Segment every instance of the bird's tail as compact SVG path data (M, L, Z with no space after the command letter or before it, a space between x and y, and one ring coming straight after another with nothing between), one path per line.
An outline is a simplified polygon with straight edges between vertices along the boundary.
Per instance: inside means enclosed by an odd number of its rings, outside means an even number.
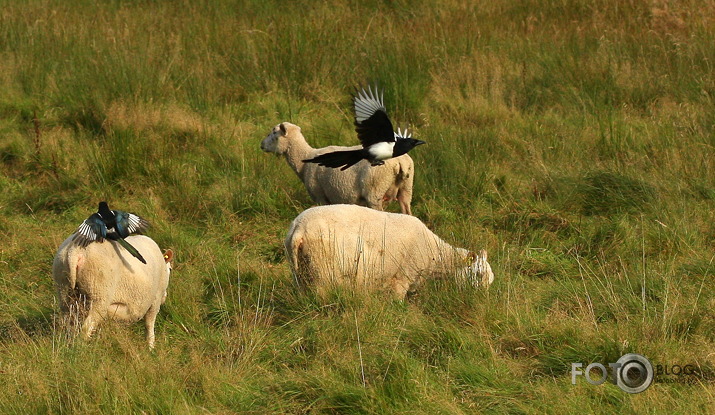
M316 163L322 166L333 168L341 167L342 171L361 161L364 157L363 149L355 150L337 151L323 154L310 159L302 160L306 162Z
M130 244L122 238L116 238L117 242L125 248L126 250L140 261L145 264L147 264L145 260L139 252Z

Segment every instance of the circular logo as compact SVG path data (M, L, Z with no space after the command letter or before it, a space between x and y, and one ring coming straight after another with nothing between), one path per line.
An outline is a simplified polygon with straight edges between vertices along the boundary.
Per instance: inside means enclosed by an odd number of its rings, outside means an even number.
M633 353L623 355L617 362L621 365L617 368L616 377L616 383L623 391L634 394L642 392L648 388L653 381L654 375L653 367L648 359L641 355Z

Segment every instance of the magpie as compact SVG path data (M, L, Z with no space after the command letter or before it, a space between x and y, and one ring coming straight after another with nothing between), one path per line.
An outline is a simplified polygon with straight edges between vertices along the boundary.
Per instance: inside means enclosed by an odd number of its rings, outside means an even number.
M144 219L134 214L116 210L110 210L106 202L103 201L99 203L98 211L85 220L78 228L73 236L73 240L81 247L85 247L92 242L103 242L104 239L115 240L130 253L140 261L145 264L147 263L140 253L130 244L123 239L132 234L142 232L149 228L149 223Z
M407 130L394 132L392 124L387 114L383 101L383 93L378 93L377 86L373 92L372 87L368 86L367 90L363 89L353 96L353 101L355 113L355 129L363 149L338 151L323 154L303 161L307 162L316 163L322 166L344 170L364 159L368 160L372 166L384 165L384 160L405 154L417 146L426 142L414 139Z

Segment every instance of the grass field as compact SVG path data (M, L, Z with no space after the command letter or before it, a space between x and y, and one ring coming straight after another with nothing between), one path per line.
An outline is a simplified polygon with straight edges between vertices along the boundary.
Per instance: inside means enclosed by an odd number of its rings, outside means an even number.
M715 405L715 293L715 0L352 1L176 1L0 0L0 414L386 413L674 413L710 413ZM406 303L386 301L383 297L337 291L324 300L295 290L281 244L290 221L312 202L284 160L260 152L260 140L280 121L297 123L313 146L356 144L349 96L354 87L369 82L382 84L391 118L429 143L413 151L416 173L413 213L454 246L488 250L496 278L489 290L464 290L446 283L429 285ZM167 300L158 317L156 350L147 350L142 325L105 324L89 343L59 325L51 275L52 259L58 246L102 201L151 220L150 236L177 255ZM630 395L612 384L571 383L571 362L613 362L626 352L645 354L654 365L694 365L692 376L660 375L645 393Z

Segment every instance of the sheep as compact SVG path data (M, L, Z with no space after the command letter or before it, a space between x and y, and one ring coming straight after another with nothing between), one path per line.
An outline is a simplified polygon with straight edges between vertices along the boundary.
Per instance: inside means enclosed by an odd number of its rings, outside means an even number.
M161 305L165 302L172 264L173 253L170 249L163 254L157 244L151 238L141 235L132 235L125 239L144 255L145 265L114 241L95 242L83 247L75 243L70 235L60 246L53 261L53 275L58 303L62 312L66 314L77 305L78 299L84 297L88 302L89 307L81 327L84 338L89 339L100 321L107 319L131 323L144 319L146 330L146 340L151 350L154 346L155 340L154 324Z
M404 155L387 161L382 166L371 166L368 161L361 161L351 168L344 171L324 167L302 161L325 153L341 150L355 150L363 147L359 146L348 147L332 146L317 149L310 146L306 141L299 126L286 122L275 126L261 143L261 150L284 156L292 169L303 182L312 200L319 205L342 204L356 204L383 211L386 203L396 199L399 203L402 213L411 215L411 204L414 176L414 163L410 156Z
M302 288L311 286L321 295L332 285L344 285L386 291L398 299L404 299L408 292L413 292L426 278L437 278L451 275L474 286L487 286L493 282L494 276L485 249L476 254L465 249L452 247L433 233L416 217L393 213L381 212L363 207L345 204L314 207L304 211L296 217L290 226L285 241L285 248L296 283Z

